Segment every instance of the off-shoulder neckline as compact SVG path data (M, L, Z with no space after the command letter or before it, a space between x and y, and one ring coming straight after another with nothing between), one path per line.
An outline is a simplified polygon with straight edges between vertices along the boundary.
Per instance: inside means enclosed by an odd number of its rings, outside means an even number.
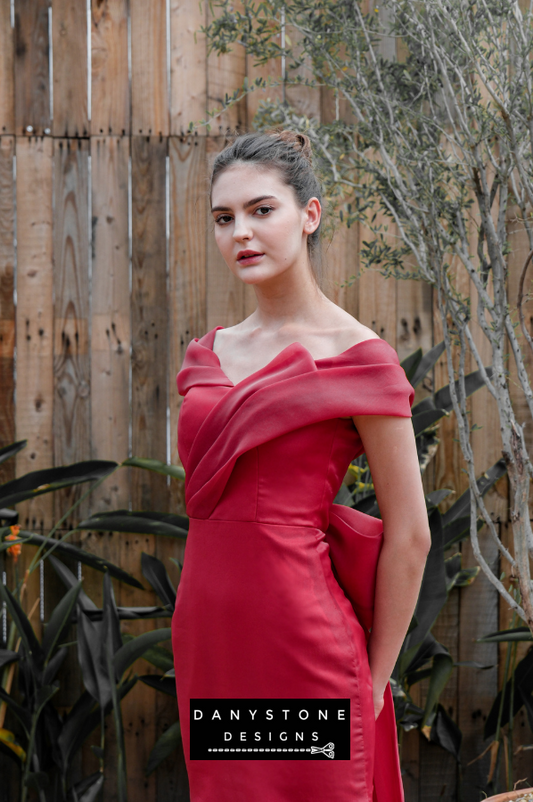
M289 349L298 346L303 350L316 365L338 359L346 355L355 349L371 342L385 344L389 349L393 347L385 340L379 337L362 340L339 353L335 355L318 359L314 359L307 347L298 341L289 344L279 351L267 364L253 372L239 382L235 383L228 377L221 364L218 356L213 349L214 342L217 331L226 328L223 326L218 326L208 332L206 336L211 335L209 340L210 344L206 345L217 360L219 369L229 383L231 383L232 387L236 387L246 382L268 368L281 356Z

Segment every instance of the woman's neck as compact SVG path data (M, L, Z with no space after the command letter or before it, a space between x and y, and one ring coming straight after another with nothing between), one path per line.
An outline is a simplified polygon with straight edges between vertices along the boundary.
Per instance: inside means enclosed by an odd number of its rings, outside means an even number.
M276 330L288 324L312 324L324 310L324 305L330 303L318 286L309 267L302 271L288 271L269 282L263 282L254 286L257 302L257 308L248 320L253 326L266 330Z

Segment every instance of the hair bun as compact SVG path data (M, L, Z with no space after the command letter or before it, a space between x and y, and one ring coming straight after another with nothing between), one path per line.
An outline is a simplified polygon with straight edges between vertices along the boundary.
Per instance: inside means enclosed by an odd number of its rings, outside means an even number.
M307 135L288 130L283 130L278 132L277 133L278 137L283 141L290 145L312 164L312 154L311 141Z

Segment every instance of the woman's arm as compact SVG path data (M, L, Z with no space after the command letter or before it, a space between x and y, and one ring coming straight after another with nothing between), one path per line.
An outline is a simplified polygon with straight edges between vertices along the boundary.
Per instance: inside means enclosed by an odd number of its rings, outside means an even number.
M384 528L384 540L378 564L373 625L368 645L369 661L373 684L375 715L379 715L383 706L383 695L396 661L415 609L431 539L412 423L410 418L386 416L355 416L354 422L361 437L370 468Z

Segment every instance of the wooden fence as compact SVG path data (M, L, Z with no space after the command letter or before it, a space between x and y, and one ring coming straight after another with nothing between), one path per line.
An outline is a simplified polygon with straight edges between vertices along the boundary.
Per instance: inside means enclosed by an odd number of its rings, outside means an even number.
M233 278L216 250L207 208L206 176L210 157L223 147L226 129L249 130L263 92L257 91L214 120L211 131L187 135L188 122L201 120L247 77L280 75L279 62L256 69L239 47L225 57L208 56L200 26L207 22L209 9L193 0L0 0L0 446L25 437L29 446L0 468L2 482L32 470L93 458L121 460L132 454L177 462L176 431L179 403L175 380L187 343L216 325L230 326L254 309L254 296ZM464 733L462 770L451 756L413 731L404 736L403 753L407 802L453 802L461 778L463 800L478 802L488 771L489 755L468 766L485 748L481 729L498 688L498 649L474 639L509 623L508 609L481 575L470 588L453 591L434 631L457 661L474 660L494 668L458 667L446 689L443 702ZM359 243L368 236L361 226L338 230L326 249L328 295L396 348L401 359L420 346L425 350L442 337L430 287L421 283L385 281L376 271L359 274ZM148 779L143 771L155 740L178 716L168 698L139 683L124 703L130 801L169 802L188 798L184 766L170 758ZM173 511L184 509L180 484L134 469L121 469L78 509L78 514L122 508ZM178 580L169 557L183 558L183 549L150 537L86 533L76 541L139 576L142 549L163 559L173 579ZM459 493L466 487L453 419L442 422L440 447L426 474L427 489L446 486ZM472 420L484 428L473 437L477 464L486 469L500 457L498 420L490 398L484 389L472 398ZM79 489L43 497L20 507L22 524L46 531L83 491ZM287 99L302 111L328 121L335 106L324 90L288 86ZM44 591L45 615L60 592L47 568L42 585L32 578L30 598ZM507 487L504 479L491 494L491 509L505 531L507 524ZM528 247L517 228L512 243L510 282L513 287ZM61 702L67 709L80 689L78 674L63 682ZM528 751L515 759L515 778L533 777ZM79 760L80 777L97 769L97 759L87 747ZM87 570L86 591L99 601L102 579ZM494 547L483 533L480 538L490 563L499 559ZM117 585L115 589L120 604L131 603L132 589ZM521 712L516 745L528 741L527 725ZM436 387L448 382L442 361L433 372ZM464 567L475 565L468 542L462 545ZM108 779L103 799L116 799L113 778ZM124 622L124 630L138 634L147 624ZM156 602L147 590L141 603L147 604ZM1 771L7 779L10 764L2 762ZM2 780L0 799L10 798ZM152 670L142 662L139 674ZM40 627L38 609L32 620Z

